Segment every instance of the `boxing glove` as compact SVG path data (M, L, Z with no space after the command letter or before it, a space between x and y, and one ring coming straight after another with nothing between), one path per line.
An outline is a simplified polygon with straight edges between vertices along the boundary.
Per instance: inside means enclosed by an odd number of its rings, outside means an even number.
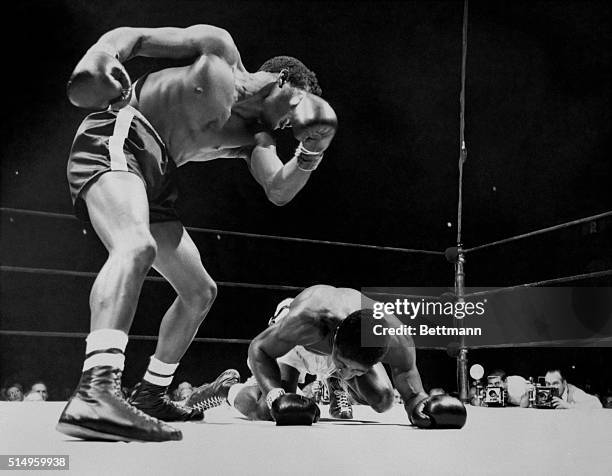
M335 114L331 117L317 117L312 119L306 123L293 125L294 137L301 142L306 149L314 153L318 153L322 152L328 148L335 134L337 125Z
M110 105L120 108L127 104L131 96L131 82L128 74L122 64L113 56L107 52L96 50L89 50L77 65L67 85L67 91L69 99L75 106L87 109L101 110L106 108Z
M337 118L335 112L327 102L317 96L307 94L298 107L292 124L294 137L300 142L294 156L297 160L298 166L301 170L308 171L315 170L322 158L323 153L329 146L337 130Z
M420 428L445 429L461 429L465 424L467 416L465 406L460 400L449 395L436 395L425 398L415 405L410 414L410 421L416 426Z
M320 414L320 410L318 406L312 399L293 393L285 393L275 399L270 406L270 412L277 426L300 425L311 425L319 420Z

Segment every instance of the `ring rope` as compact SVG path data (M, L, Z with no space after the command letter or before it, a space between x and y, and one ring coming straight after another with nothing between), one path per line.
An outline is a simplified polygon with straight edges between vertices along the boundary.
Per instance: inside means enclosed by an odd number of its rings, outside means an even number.
M81 339L87 337L89 333L77 332L61 332L39 331L27 331L5 330L0 330L0 335L31 337L45 337L68 338L77 338ZM250 344L251 339L210 338L196 337L192 342L205 343L216 343L239 344ZM158 340L158 336L144 335L133 335L129 334L129 340L154 341ZM440 346L418 346L421 349L446 350L446 347Z
M594 221L605 217L612 216L612 211L608 211L599 214L574 220L549 227L510 237L489 243L484 244L463 250L465 253L472 252L503 244L538 235L549 232L566 228L587 222Z
M596 338L586 338L566 339L546 341L540 341L519 343L507 344L494 344L474 345L470 346L470 349L491 349L500 348L502 349L512 347L540 347L544 346L549 347L562 346L560 347L571 346L575 346L578 344L585 347L610 346L612 343L611 337L598 337Z
M497 293L517 289L531 287L538 287L550 284L558 284L612 275L612 269L608 269L588 273L554 278L534 282L515 285L489 290L466 293L465 297L471 297ZM34 268L0 265L0 271L30 274L57 275L95 278L98 273L44 268ZM216 282L218 285L228 287L281 290L284 291L302 291L305 287L269 284L260 284L233 282ZM440 299L440 296L422 295L416 295L392 293L378 292L367 292L367 295L378 296L390 296L399 297ZM169 283L164 277L151 276L147 276L144 280L151 281Z
M0 265L0 271L5 272L9 272L31 274L54 275L91 278L97 277L98 272L65 270L46 268L40 268ZM276 284L260 284L223 281L214 281L218 286L225 287L241 288L264 289L283 291L301 291L307 288L304 286L280 285ZM372 291L367 293L367 295L376 296L390 296L419 299L423 298L438 299L439 296L402 294ZM165 278L158 276L149 276L144 277L146 281L169 283Z
M335 246L377 250L395 252L436 255L444 255L444 252L440 251L427 250L366 244L323 240L260 234L207 228L193 227L185 227L188 231L201 233L245 237L251 238L313 244L330 245ZM47 217L77 220L73 215L59 213L20 209L4 207L0 207L0 212L14 213L32 216Z
M45 268L35 268L14 266L0 265L0 271L31 274L54 275L95 278L98 274L97 272L65 270ZM217 285L225 287L264 289L268 289L284 291L302 291L305 287L271 284L260 284L222 281L215 281ZM155 282L168 282L165 278L157 276L146 276L144 280Z
M88 336L88 333L78 332L62 332L40 331L27 331L5 330L0 330L0 335L22 336L33 337L49 337L72 338L84 338ZM193 342L214 343L249 344L252 339L239 339L217 338L208 338L196 337ZM142 335L129 335L130 340L154 341L158 340L158 336Z
M489 290L467 293L464 297L470 297L494 294L506 291L531 287L538 287L551 284L559 284L568 282L612 275L612 269L608 269L599 271L564 277L553 278L535 282L516 285L505 287Z

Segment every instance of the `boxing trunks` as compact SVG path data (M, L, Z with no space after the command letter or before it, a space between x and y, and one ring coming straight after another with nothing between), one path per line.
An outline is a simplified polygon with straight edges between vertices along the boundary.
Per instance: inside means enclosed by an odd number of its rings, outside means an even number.
M117 111L111 109L90 114L83 121L78 129L71 148L67 168L67 175L76 217L85 221L89 221L86 204L83 199L83 194L89 186L103 174L110 171L120 171L132 173L139 176L145 186L150 209L150 222L172 221L179 219L173 205L177 197L175 177L176 165L168 154L164 143L149 121L136 109L129 105Z

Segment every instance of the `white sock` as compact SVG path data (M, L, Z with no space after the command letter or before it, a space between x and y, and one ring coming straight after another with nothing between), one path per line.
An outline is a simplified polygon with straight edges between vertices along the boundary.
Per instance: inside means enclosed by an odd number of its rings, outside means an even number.
M177 363L171 364L160 361L155 356L151 356L149 365L143 379L153 384L161 386L169 386L173 380L174 374L179 364Z
M234 402L239 392L245 387L246 387L246 384L242 383L239 383L235 384L231 387L230 388L228 392L227 400L230 406L234 407Z
M99 366L110 366L123 371L125 358L124 354L128 339L127 334L122 331L114 329L99 329L91 332L86 339L86 358L83 365L83 371Z

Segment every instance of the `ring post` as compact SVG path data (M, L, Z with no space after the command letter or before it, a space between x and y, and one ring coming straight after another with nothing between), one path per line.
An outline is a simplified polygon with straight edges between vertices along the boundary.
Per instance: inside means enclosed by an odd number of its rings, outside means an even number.
M454 291L457 303L465 303L465 274L464 270L465 258L465 253L461 245L458 246L449 248L445 251L445 255L448 261L454 264ZM464 336L459 336L456 346L457 384L459 398L464 402L468 400L468 349L466 345ZM457 318L456 311L453 315L454 328L463 328L463 319ZM455 352L451 355L455 356Z
M463 303L465 296L464 268L465 254L462 243L463 179L463 170L467 157L467 148L465 138L465 93L468 25L468 0L464 0L463 9L462 34L461 75L460 102L459 161L458 165L459 173L457 219L457 247L449 249L445 254L448 260L454 263L455 269L455 292L458 302ZM457 383L459 398L466 403L468 399L467 348L465 344L465 336L460 336L458 344L459 350L457 357ZM454 324L456 328L463 327L463 320L457 318L454 313Z
M468 350L465 343L465 336L460 336L459 341L459 353L457 357L457 384L460 400L467 403L468 397ZM464 279L465 275L464 271L465 257L462 247L458 247L457 261L455 264L455 290L459 303L465 303L465 284ZM455 318L455 327L463 327L463 319L459 319Z

